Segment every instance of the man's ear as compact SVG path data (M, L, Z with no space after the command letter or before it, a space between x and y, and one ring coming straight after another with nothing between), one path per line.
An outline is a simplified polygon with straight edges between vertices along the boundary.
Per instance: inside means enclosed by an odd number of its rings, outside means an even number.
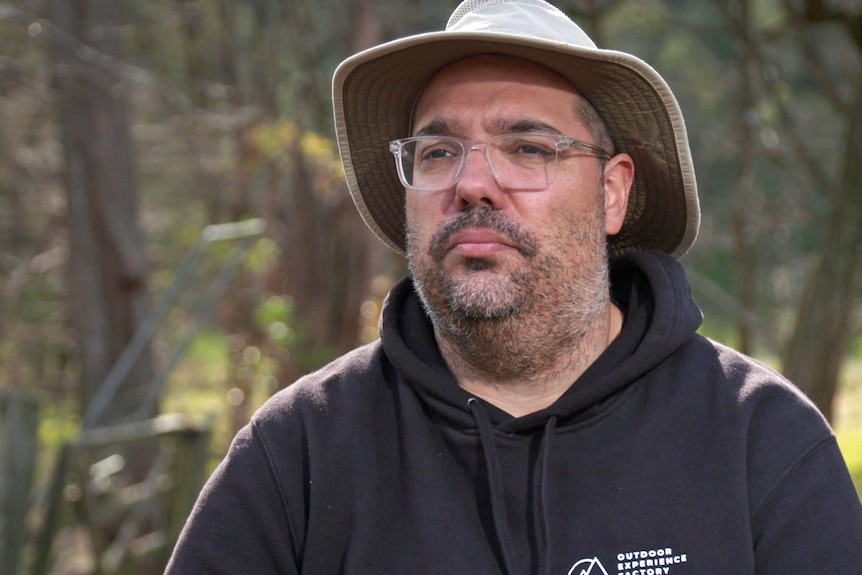
M608 160L605 167L604 178L605 207L606 217L606 234L610 236L620 232L627 212L628 199L633 181L635 168L632 158L627 154L621 153Z

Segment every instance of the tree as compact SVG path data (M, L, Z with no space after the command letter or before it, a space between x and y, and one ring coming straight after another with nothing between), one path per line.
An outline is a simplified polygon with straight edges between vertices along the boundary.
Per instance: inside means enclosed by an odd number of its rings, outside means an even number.
M131 138L127 87L118 76L116 63L124 58L120 5L110 0L83 0L76 2L49 0L48 13L54 27L51 47L58 106L57 110L65 161L64 175L68 202L67 225L71 258L68 311L77 330L80 365L80 399L85 407L93 397L147 312L147 265L137 219L138 198ZM158 411L155 402L140 403L153 372L150 354L146 351L122 383L120 392L94 423L105 424L150 417Z
M828 189L831 202L826 231L797 308L795 327L783 354L783 372L807 393L827 417L831 418L841 368L857 323L854 307L862 289L862 86L856 78L855 104L845 108L848 128L843 156L843 177ZM803 12L791 12L801 27L813 27L828 23L846 29L862 58L862 15L828 9L824 2L809 0ZM788 1L787 6L790 12L793 8Z

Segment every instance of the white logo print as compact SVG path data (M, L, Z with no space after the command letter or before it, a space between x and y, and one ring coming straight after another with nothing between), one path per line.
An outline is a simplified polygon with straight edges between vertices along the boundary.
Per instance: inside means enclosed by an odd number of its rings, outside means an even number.
M616 555L616 570L612 575L676 575L680 570L686 571L689 556L685 553L680 553L669 547L662 548L648 548L636 551L621 552ZM581 559L572 566L567 575L610 575L597 556Z
M608 573L603 566L597 557L583 559L574 564L568 573L568 575L608 575Z
M621 553L617 554L617 575L670 575L672 571L676 573L676 568L688 562L688 556L684 553L675 553L671 547L652 549Z

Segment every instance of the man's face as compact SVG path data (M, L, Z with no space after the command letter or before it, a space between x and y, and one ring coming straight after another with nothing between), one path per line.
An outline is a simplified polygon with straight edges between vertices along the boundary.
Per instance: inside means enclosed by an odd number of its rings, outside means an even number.
M447 331L458 328L452 323L467 320L499 320L546 308L555 319L562 312L572 316L567 321L587 322L608 302L606 233L617 233L624 217L626 193L616 192L619 182L611 183L612 194L605 196L606 176L597 157L579 154L561 155L558 177L542 191L515 191L502 188L495 179L482 151L468 155L460 180L449 189L434 192L406 190L406 202L409 263L419 291L437 326ZM574 90L563 78L542 67L517 59L487 56L467 59L443 69L433 78L417 102L413 134L429 132L483 142L501 134L537 128L593 143L593 139L576 115ZM609 160L607 167L617 173L617 159Z

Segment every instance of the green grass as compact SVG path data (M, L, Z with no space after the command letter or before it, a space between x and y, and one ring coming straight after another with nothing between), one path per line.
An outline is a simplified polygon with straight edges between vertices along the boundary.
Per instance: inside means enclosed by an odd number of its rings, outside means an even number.
M839 445L851 474L857 487L857 490L862 497L862 429L852 430L838 431L837 434Z
M857 354L845 364L842 376L841 387L835 401L833 423L842 453L859 492L862 497L862 354Z

